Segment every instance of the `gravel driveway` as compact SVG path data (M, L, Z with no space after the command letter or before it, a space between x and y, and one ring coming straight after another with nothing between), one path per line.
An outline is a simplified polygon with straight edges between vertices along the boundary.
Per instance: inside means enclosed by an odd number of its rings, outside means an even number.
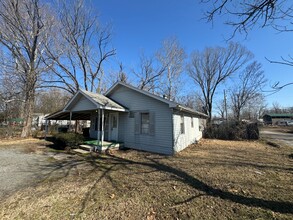
M25 153L18 149L6 148L0 148L0 198L12 192L25 187L29 186L37 182L40 176L40 172L42 172L42 166L47 166L49 163L48 156L29 153Z
M68 154L47 152L39 154L35 153L28 153L24 151L24 149L10 146L12 147L0 147L0 199L16 191L29 186L33 186L41 182L46 179L60 177L64 176L68 174L68 170L72 168L76 164L73 164L72 156L68 155Z

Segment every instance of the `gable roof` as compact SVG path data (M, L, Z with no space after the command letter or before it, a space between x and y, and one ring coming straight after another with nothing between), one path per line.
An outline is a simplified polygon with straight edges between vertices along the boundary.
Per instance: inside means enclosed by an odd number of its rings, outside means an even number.
M107 96L108 96L115 92L115 91L119 86L123 86L130 89L142 94L143 94L156 100L160 101L169 105L169 107L180 111L185 112L196 115L206 118L208 118L208 115L205 114L197 111L193 109L187 107L178 103L161 97L157 95L151 93L147 91L143 90L122 82L117 82L104 94Z
M63 109L63 111L70 111L70 106L74 104L80 95L81 95L87 98L93 105L97 107L97 109L103 109L119 111L127 111L127 109L117 103L105 96L104 95L91 92L83 90L79 90L70 100Z

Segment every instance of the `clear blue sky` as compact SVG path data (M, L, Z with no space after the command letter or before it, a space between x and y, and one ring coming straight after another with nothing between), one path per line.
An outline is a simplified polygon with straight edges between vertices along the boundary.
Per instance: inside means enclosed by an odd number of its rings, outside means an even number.
M226 39L230 38L233 28L223 24L224 20L219 16L213 25L202 20L204 10L207 8L206 5L200 4L198 0L108 0L106 1L92 1L100 15L100 20L103 24L107 23L111 23L113 28L113 45L117 50L117 61L122 62L128 72L137 65L139 55L142 50L147 54L152 54L160 47L162 40L175 35L189 55L193 50L202 50L206 47L215 46L226 46ZM293 67L288 67L283 65L271 64L264 58L278 60L282 56L293 55L293 32L279 33L270 28L266 29L256 29L250 32L245 40L245 36L238 35L232 39L234 41L239 42L253 52L256 60L262 63L265 74L270 85L278 81L282 84L293 80ZM293 106L293 86L290 86L273 95L267 96L267 102L270 106L273 102L277 102L283 107ZM270 89L269 87L264 89Z

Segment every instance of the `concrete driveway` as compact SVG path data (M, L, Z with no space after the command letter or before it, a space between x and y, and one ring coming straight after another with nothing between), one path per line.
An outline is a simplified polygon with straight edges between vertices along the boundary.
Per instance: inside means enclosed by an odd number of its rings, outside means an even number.
M279 132L281 131L269 129L263 128L260 132L261 137L270 140L279 141L284 143L285 144L293 147L293 133Z

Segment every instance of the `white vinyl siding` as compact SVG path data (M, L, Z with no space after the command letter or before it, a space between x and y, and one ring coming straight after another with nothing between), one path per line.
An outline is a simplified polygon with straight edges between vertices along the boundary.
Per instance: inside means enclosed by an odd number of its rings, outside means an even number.
M181 114L173 114L173 128L174 138L173 136L174 142L174 152L178 152L182 150L192 143L196 143L202 136L202 131L199 130L199 119L191 116L187 115L182 116ZM184 133L182 133L182 121L183 119L184 129ZM193 122L190 121L193 120ZM193 123L193 128L192 126Z
M76 103L72 103L71 111L80 111L89 110L93 110L97 109L97 106L95 105L89 100L85 97L80 95L81 97L79 99L78 98Z
M121 114L119 120L119 141L122 141L126 147L153 152L165 154L173 154L172 131L172 112L168 105L168 104L162 102L138 92L123 86L119 86L109 97L126 108L131 112L127 113ZM141 113L147 113L148 112L150 117L149 120L149 134L141 134Z

